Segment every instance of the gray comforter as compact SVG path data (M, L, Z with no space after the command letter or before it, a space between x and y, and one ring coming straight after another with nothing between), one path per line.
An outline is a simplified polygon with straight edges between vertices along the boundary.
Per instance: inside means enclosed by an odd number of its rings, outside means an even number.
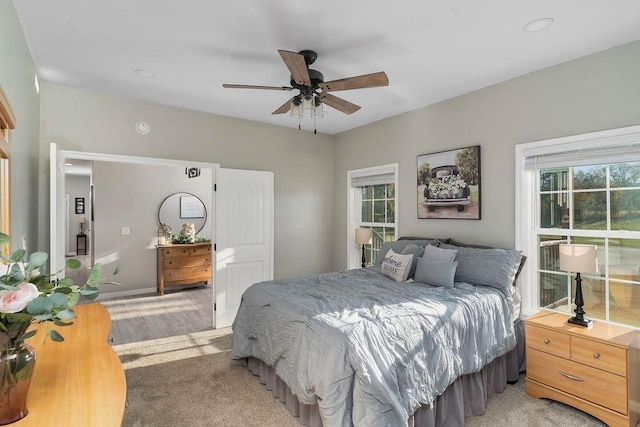
M359 269L300 278L264 282L253 285L244 294L233 328L233 358L256 357L272 366L303 404L318 404L324 426L405 426L409 416L422 404L430 403L459 376L480 370L484 365L512 349L516 342L512 319L510 296L494 288L458 283L451 289L419 284L398 283L370 269Z

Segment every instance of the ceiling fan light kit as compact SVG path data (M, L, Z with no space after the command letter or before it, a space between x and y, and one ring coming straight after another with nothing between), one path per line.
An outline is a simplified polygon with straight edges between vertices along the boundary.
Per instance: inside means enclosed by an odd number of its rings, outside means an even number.
M318 70L310 69L309 65L314 63L318 56L317 52L310 50L302 50L297 53L279 49L279 54L290 72L290 87L284 86L266 86L235 84L222 84L226 88L256 89L289 91L295 89L299 90L299 94L292 97L271 114L283 114L289 112L290 116L299 120L299 129L301 128L300 120L307 115L315 120L324 117L323 105L325 104L346 114L352 114L362 107L328 93L336 91L388 86L389 82L386 73L381 72L324 82L324 75ZM313 133L317 133L315 128Z

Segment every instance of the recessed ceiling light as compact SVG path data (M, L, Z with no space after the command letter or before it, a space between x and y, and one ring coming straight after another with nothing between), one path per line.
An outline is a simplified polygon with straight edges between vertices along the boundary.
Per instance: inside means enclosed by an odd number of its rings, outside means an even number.
M522 29L526 32L538 32L543 30L551 26L555 21L551 18L541 18L532 21L526 24Z
M138 133L144 135L148 134L150 131L150 126L147 122L141 121L140 121L135 124L135 128Z
M142 78L150 79L155 77L156 75L155 73L149 70L143 69L137 69L133 72L137 75Z

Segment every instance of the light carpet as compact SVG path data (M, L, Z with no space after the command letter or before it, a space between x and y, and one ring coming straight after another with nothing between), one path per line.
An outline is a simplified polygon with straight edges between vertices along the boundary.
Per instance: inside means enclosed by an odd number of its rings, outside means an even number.
M256 426L300 427L297 419L291 416L282 403L271 394L248 369L229 357L232 341L230 327L164 339L114 346L124 366L127 382L127 406L122 427L173 426ZM561 426L600 427L606 425L587 414L560 403L544 399L533 399L524 394L524 376L520 381L490 398L486 415L468 417L464 425L474 427L497 427L506 426L533 427L554 427Z

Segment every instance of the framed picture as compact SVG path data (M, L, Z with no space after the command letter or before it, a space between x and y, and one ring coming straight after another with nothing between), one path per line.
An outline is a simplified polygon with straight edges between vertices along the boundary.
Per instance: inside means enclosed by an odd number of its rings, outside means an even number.
M204 206L200 199L194 196L180 196L180 218L184 219L187 218L204 218Z
M480 145L428 154L417 155L417 215L419 219L481 219L480 188Z
M81 197L76 197L75 200L75 214L84 214L85 212L85 199Z

